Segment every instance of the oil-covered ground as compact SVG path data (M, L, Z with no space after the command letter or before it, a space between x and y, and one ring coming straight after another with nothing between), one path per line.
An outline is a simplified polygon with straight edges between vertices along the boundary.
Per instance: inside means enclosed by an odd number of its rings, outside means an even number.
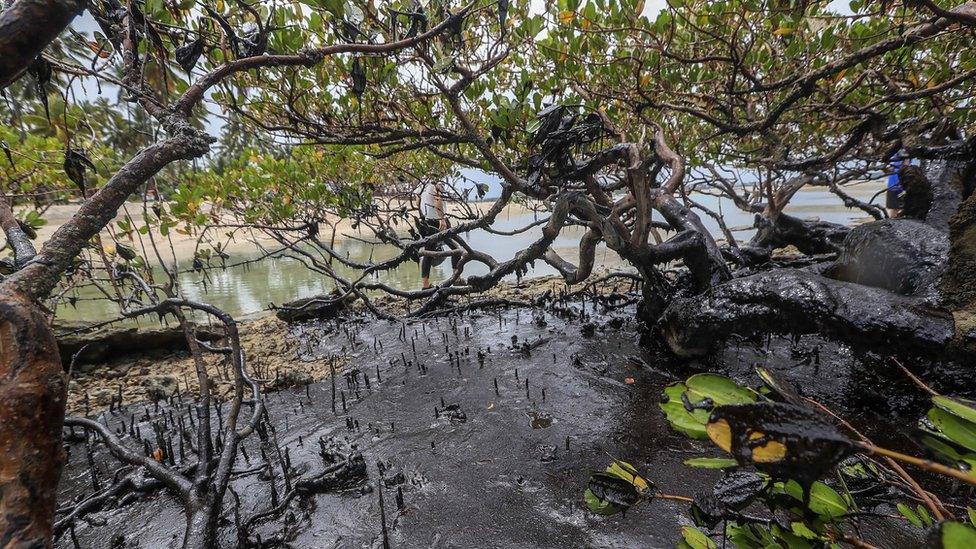
M905 447L908 439L900 433L925 406L911 383L900 379L881 358L860 357L846 348L811 337L733 343L704 361L680 362L639 344L640 336L632 305L609 311L586 300L538 308L485 311L408 323L377 321L308 324L292 329L300 348L314 356L344 353L351 359L336 378L267 395L267 403L277 441L263 445L256 435L245 442L224 507L221 546L238 547L235 523L273 507L288 490L281 464L290 469L288 484L324 471L329 461L361 451L367 475L351 469L345 486L330 486L293 500L284 514L260 522L249 532L252 546L293 547L383 547L384 524L391 547L675 547L682 525L690 524L686 503L654 499L615 517L603 517L587 512L582 497L591 470L607 467L612 456L632 463L664 492L688 496L709 491L720 472L685 467L683 460L719 452L709 443L692 441L671 431L658 407L663 386L700 370L718 371L755 386L754 364L764 365L799 383L801 391L833 407L881 441ZM184 524L181 504L163 490L129 498L78 523L73 533L79 547L180 547ZM137 404L96 416L113 428L138 426L141 437L153 441L155 422L179 454L182 443L168 432L188 413L188 400L176 398L171 403ZM72 444L61 487L63 507L93 491L86 444L78 438ZM874 543L888 548L919 545L918 535L900 521L876 519L866 522L862 534ZM99 484L104 487L121 468L100 443L93 446ZM57 542L58 548L76 546L67 532ZM145 444L126 434L135 449Z

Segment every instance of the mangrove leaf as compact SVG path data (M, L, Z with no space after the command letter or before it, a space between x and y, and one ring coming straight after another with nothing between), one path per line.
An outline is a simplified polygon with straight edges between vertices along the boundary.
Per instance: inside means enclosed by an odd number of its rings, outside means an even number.
M640 501L641 497L640 493L633 484L613 474L596 472L591 475L587 491L600 502L599 508L608 510L612 507L614 512L626 510ZM588 505L591 498L587 498ZM598 511L591 506L591 510Z
M712 412L706 430L712 441L721 448L729 452L742 465L753 464L760 470L769 474L776 480L795 480L808 487L841 460L853 452L853 443L831 424L810 409L786 404L770 402L717 406Z
M740 386L728 377L712 374L696 374L685 381L672 384L665 388L664 399L660 406L673 429L693 438L702 439L708 438L705 426L708 420L709 411L716 406L754 402L758 396L753 392Z
M803 399L792 384L765 368L757 367L756 370L758 375L770 390L788 403L799 405L803 404Z
M754 392L740 386L728 377L705 373L691 376L685 382L689 399L697 403L707 399L711 400L714 406L755 402L756 396ZM692 400L692 396L697 397Z
M976 423L976 402L959 398L948 397L941 395L937 395L932 398L933 403L940 408L952 414L961 419L972 423Z
M651 483L645 478L629 463L619 460L615 460L604 472L592 472L587 490L584 493L584 499L589 509L595 513L605 515L610 515L625 511L630 507L641 501L648 494Z
M707 469L721 469L733 467L738 467L738 463L734 459L728 458L714 458L702 457L700 458L692 458L684 461L684 464L691 467Z
M822 482L818 481L812 484L809 491L809 501L806 505L809 510L822 517L829 519L841 518L849 512L849 504L837 491ZM790 496L800 502L804 502L804 490L798 482L791 480L784 483L777 483L773 489Z
M976 528L963 523L951 521L947 521L934 528L930 536L931 546L940 549L970 549L976 546Z
M708 535L694 527L687 526L682 528L682 538L677 545L677 549L716 549L717 545Z
M976 452L976 424L965 420L939 407L934 407L928 411L927 417L941 434L971 451Z

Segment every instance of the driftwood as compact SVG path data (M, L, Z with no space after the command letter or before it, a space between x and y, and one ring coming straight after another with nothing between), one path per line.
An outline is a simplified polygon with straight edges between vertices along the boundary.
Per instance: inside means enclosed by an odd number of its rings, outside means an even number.
M69 326L57 323L54 328L62 363L68 365L76 355L75 364L94 363L130 355L142 355L156 351L189 351L183 329L179 325L142 327L129 326L105 327L92 331L87 330L82 326ZM196 338L201 341L216 342L225 336L222 331L205 325L192 325Z

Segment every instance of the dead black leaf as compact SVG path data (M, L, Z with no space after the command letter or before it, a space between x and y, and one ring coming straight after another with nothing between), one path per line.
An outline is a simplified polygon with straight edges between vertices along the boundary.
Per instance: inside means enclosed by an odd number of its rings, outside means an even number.
M242 54L237 34L225 18L208 6L204 5L204 8L210 17L216 20L226 36L232 52L236 58L240 58Z
M427 31L428 23L428 19L423 7L419 1L414 2L413 11L410 15L411 19L410 27L406 35L407 38L411 38L416 36L419 34Z
M195 40L186 43L182 46L176 49L175 53L177 62L185 72L190 73L198 61L204 50L204 41L201 36Z
M136 251L130 247L119 242L116 246L116 250L118 254L123 260L128 261L134 260L137 256Z
M5 141L0 141L0 147L4 152L7 159L11 166L12 167L16 167L13 160L11 151L7 142Z
M367 82L366 81L366 74L359 58L354 58L351 70L352 86L351 90L357 97L361 97L365 91Z
M746 404L719 406L713 410L706 427L709 437L720 447L729 452L741 465L752 465L777 480L795 479L807 493L810 486L833 466L853 452L854 446L850 439L839 432L837 428L815 412L807 408L788 404L772 402L759 402Z
M28 68L28 72L34 79L34 85L35 92L45 108L46 119L50 120L50 115L47 94L48 92L47 87L51 79L53 71L50 63L41 56L38 56Z
M35 229L24 221L17 219L18 226L25 234L29 239L34 240L37 238L37 233Z
M623 510L633 506L641 500L641 496L636 487L631 483L615 475L601 472L594 472L591 476L588 487L589 489L599 500L607 502Z
M65 152L65 156L63 168L69 178L79 189L83 197L87 197L86 190L86 166L93 170L97 169L83 151L69 147Z

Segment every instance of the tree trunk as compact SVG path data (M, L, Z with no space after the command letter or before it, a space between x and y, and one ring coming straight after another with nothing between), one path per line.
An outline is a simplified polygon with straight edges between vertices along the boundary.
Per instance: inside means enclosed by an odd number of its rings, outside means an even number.
M33 260L0 282L0 310L3 314L0 337L0 438L0 481L3 490L0 499L0 546L50 547L57 486L64 460L61 440L67 382L62 369L57 343L38 302L55 288L68 265L81 249L113 219L121 205L138 187L172 161L198 157L207 152L211 139L186 125L184 130L176 136L142 149L114 175L104 187L82 204L78 212L55 232Z
M663 336L677 355L698 355L708 352L715 343L732 335L751 336L764 333L821 333L855 345L919 355L947 356L950 352L969 357L976 352L976 240L976 194L971 194L959 208L959 200L973 189L973 163L949 160L932 162L925 173L931 191L929 207L925 208L924 222L908 220L877 221L854 229L844 243L844 255L824 273L851 281L837 280L808 271L781 269L736 279L716 286L710 294L676 300L669 304L658 324ZM944 268L947 245L941 231L949 229L948 268ZM939 296L931 290L938 280ZM947 211L956 212L949 221Z
M0 288L0 419L0 540L1 547L45 547L50 545L51 528L56 504L57 488L64 459L62 443L62 420L64 416L67 383L53 333L38 304L8 288Z
M690 248L683 258L695 280L697 291L704 291L731 278L731 273L721 251L711 234L700 220L699 216L676 200L672 194L661 191L657 191L652 197L654 206L675 231L680 232L689 231L700 236L699 245Z
M219 510L215 501L215 494L210 493L201 497L196 496L188 503L186 511L187 515L186 528L183 543L183 549L208 549L217 547L217 537Z
M969 352L976 353L976 193L972 193L962 204L958 211L949 222L950 249L947 268L940 282L939 289L943 302L952 312L956 327L955 339L957 345Z

